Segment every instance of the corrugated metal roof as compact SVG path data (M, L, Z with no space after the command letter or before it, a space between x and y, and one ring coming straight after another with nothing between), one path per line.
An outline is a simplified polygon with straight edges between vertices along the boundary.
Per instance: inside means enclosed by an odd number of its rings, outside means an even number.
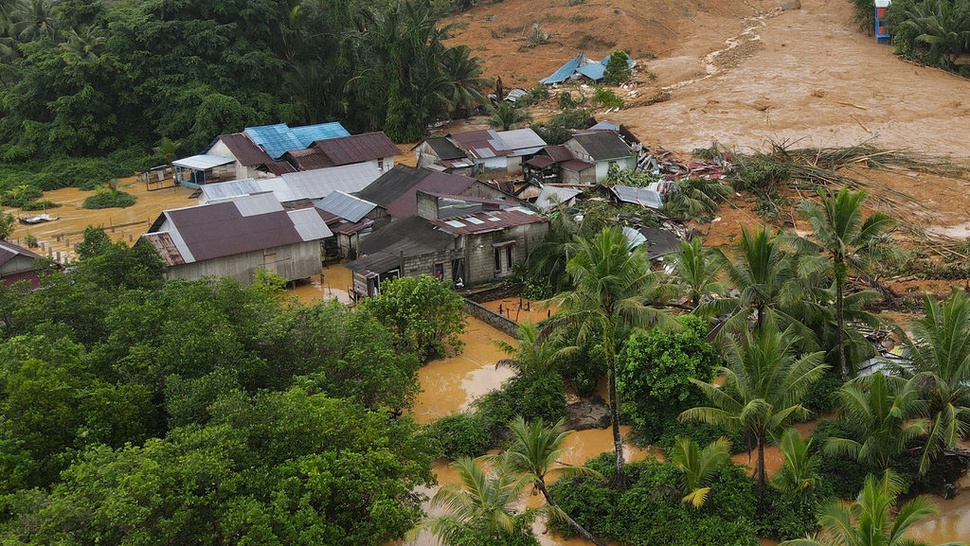
M142 237L150 243L151 243L162 259L168 266L181 265L186 263L183 257L180 253L169 232L146 233Z
M294 226L304 241L319 240L333 236L332 232L328 227L323 219L314 208L307 208L287 211Z
M548 186L543 186L534 204L542 211L547 211L555 207L560 203L564 203L584 192L580 189L567 187L556 187Z
M647 255L649 259L654 259L677 252L682 248L681 244L681 240L676 234L664 229L643 227L639 231L647 239Z
M633 153L629 146L614 132L610 131L594 131L596 132L583 133L574 135L571 140L575 141L596 161L601 161L624 158L633 155Z
M376 231L361 241L360 248L361 258L345 265L353 271L368 270L383 273L400 266L400 256L415 256L454 248L454 236L438 230L428 221L418 216L412 216L391 223Z
M359 192L378 179L382 174L381 170L375 165L371 163L358 163L354 164L284 174L281 176L292 193L294 200L303 199L315 200L324 197L337 190L347 193L354 193Z
M442 137L433 137L426 139L426 142L430 148L434 151L435 155L442 160L449 160L465 158L465 153L446 138Z
M258 215L281 211L283 210L281 203L272 192L261 192L246 197L235 200L235 204L241 215L245 217Z
M39 259L43 257L25 248L8 241L0 240L0 266L6 263L17 256L23 256L32 259Z
M475 179L461 175L438 172L430 172L427 176L421 179L418 183L407 190L387 207L388 214L396 218L403 218L417 213L417 202L416 193L419 189L424 191L456 196L460 195L475 183Z
M629 186L615 185L611 189L621 202L636 204L649 208L658 209L662 207L662 198L658 192L645 188L633 187Z
M530 128L498 132L491 130L481 130L458 133L453 133L448 136L458 147L464 150L470 156L484 159L498 156L523 155L534 153L546 145L545 141Z
M401 153L396 145L382 132L367 133L313 142L313 147L323 153L333 165L343 165L374 160L387 157L393 157Z
M505 149L514 150L519 150L533 148L542 148L548 144L536 133L530 128L524 128L500 132L499 131L498 135Z
M270 161L264 164L268 171L278 176L283 174L297 171L298 169L286 161L280 160L278 161Z
M443 231L457 235L467 235L501 230L508 227L539 223L548 221L545 217L539 215L532 211L522 207L515 207L498 211L480 212L447 220L435 220L430 222Z
M239 196L269 191L273 193L279 202L288 203L304 199L315 200L328 195L336 190L353 193L361 190L380 177L382 172L374 165L367 163L349 165L289 173L285 173L279 177L260 179L245 179L204 185L200 186L206 203L232 199Z
M352 222L358 222L365 216L374 209L377 205L368 201L354 197L344 192L339 191L335 191L322 199L314 203L315 207L321 210Z
M163 212L171 229L167 232L170 242L156 232L144 235L158 248L159 244L174 256L175 248L185 263L189 263L315 240L322 233L330 233L315 209L306 209L309 213L300 213L293 217L282 209L277 201L278 209L258 214L247 214L259 210L269 209L267 200L273 198L271 194L239 197L237 200L171 210ZM310 218L310 213L317 219Z
M349 132L338 122L332 122L300 127L291 128L285 124L278 124L246 128L244 132L251 141L263 148L270 157L274 159L278 158L288 151L303 149L315 141L344 136L349 136Z
M205 154L200 154L173 161L173 165L196 170L207 170L219 166L234 163L235 159L218 156Z
M302 150L295 150L289 151L282 157L298 166L300 170L310 170L329 167L333 165L329 158L318 149L312 147Z
M254 167L265 164L273 160L268 154L253 142L243 133L219 135L219 139L223 142L238 162L244 166L250 167Z
M587 60L585 53L581 52L575 57L564 64L551 75L538 81L544 84L554 84L563 82L572 76L584 60Z
M562 168L578 172L594 167L594 164L590 163L577 159L574 159L561 163Z

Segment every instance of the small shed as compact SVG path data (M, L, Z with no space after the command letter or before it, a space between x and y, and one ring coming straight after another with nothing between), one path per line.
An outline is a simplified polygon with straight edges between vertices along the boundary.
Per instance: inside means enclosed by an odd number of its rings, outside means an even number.
M206 154L200 154L173 161L175 172L175 183L191 187L197 188L206 183L235 178L235 159Z

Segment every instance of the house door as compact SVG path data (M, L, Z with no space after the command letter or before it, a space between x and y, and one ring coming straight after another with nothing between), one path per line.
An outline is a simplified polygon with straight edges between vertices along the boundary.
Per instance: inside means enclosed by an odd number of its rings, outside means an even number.
M451 261L451 273L453 286L459 289L464 287L464 282L463 259L459 258Z

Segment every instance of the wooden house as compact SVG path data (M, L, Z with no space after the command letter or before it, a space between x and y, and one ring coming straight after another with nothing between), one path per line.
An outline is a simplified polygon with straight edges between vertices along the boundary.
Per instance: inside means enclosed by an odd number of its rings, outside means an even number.
M576 134L564 144L576 159L595 166L594 183L599 183L607 179L610 166L615 165L621 169L632 170L636 168L637 156L615 131L593 131Z
M0 279L6 287L20 281L27 281L32 289L37 289L40 279L40 273L46 266L39 262L43 257L23 247L5 240L0 240Z
M272 193L261 193L223 202L164 211L143 237L154 246L168 267L167 278L194 280L206 277L230 277L244 284L251 284L256 269L264 269L277 274L290 281L306 278L321 272L321 241L333 235L315 207L286 211Z

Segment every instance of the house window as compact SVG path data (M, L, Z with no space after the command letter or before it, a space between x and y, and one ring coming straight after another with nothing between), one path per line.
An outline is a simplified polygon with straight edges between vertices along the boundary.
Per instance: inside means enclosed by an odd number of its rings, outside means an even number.
M384 169L384 158L380 158L377 160L377 164L380 171L383 171Z
M502 268L501 266L502 248L494 248L494 267L496 272L501 272Z
M507 262L507 267L510 271L512 269L513 261L513 244L505 247Z
M510 240L497 243L493 243L495 269L496 273L500 273L511 270L513 261L513 248L516 242L515 240ZM503 254L505 259L503 268Z

